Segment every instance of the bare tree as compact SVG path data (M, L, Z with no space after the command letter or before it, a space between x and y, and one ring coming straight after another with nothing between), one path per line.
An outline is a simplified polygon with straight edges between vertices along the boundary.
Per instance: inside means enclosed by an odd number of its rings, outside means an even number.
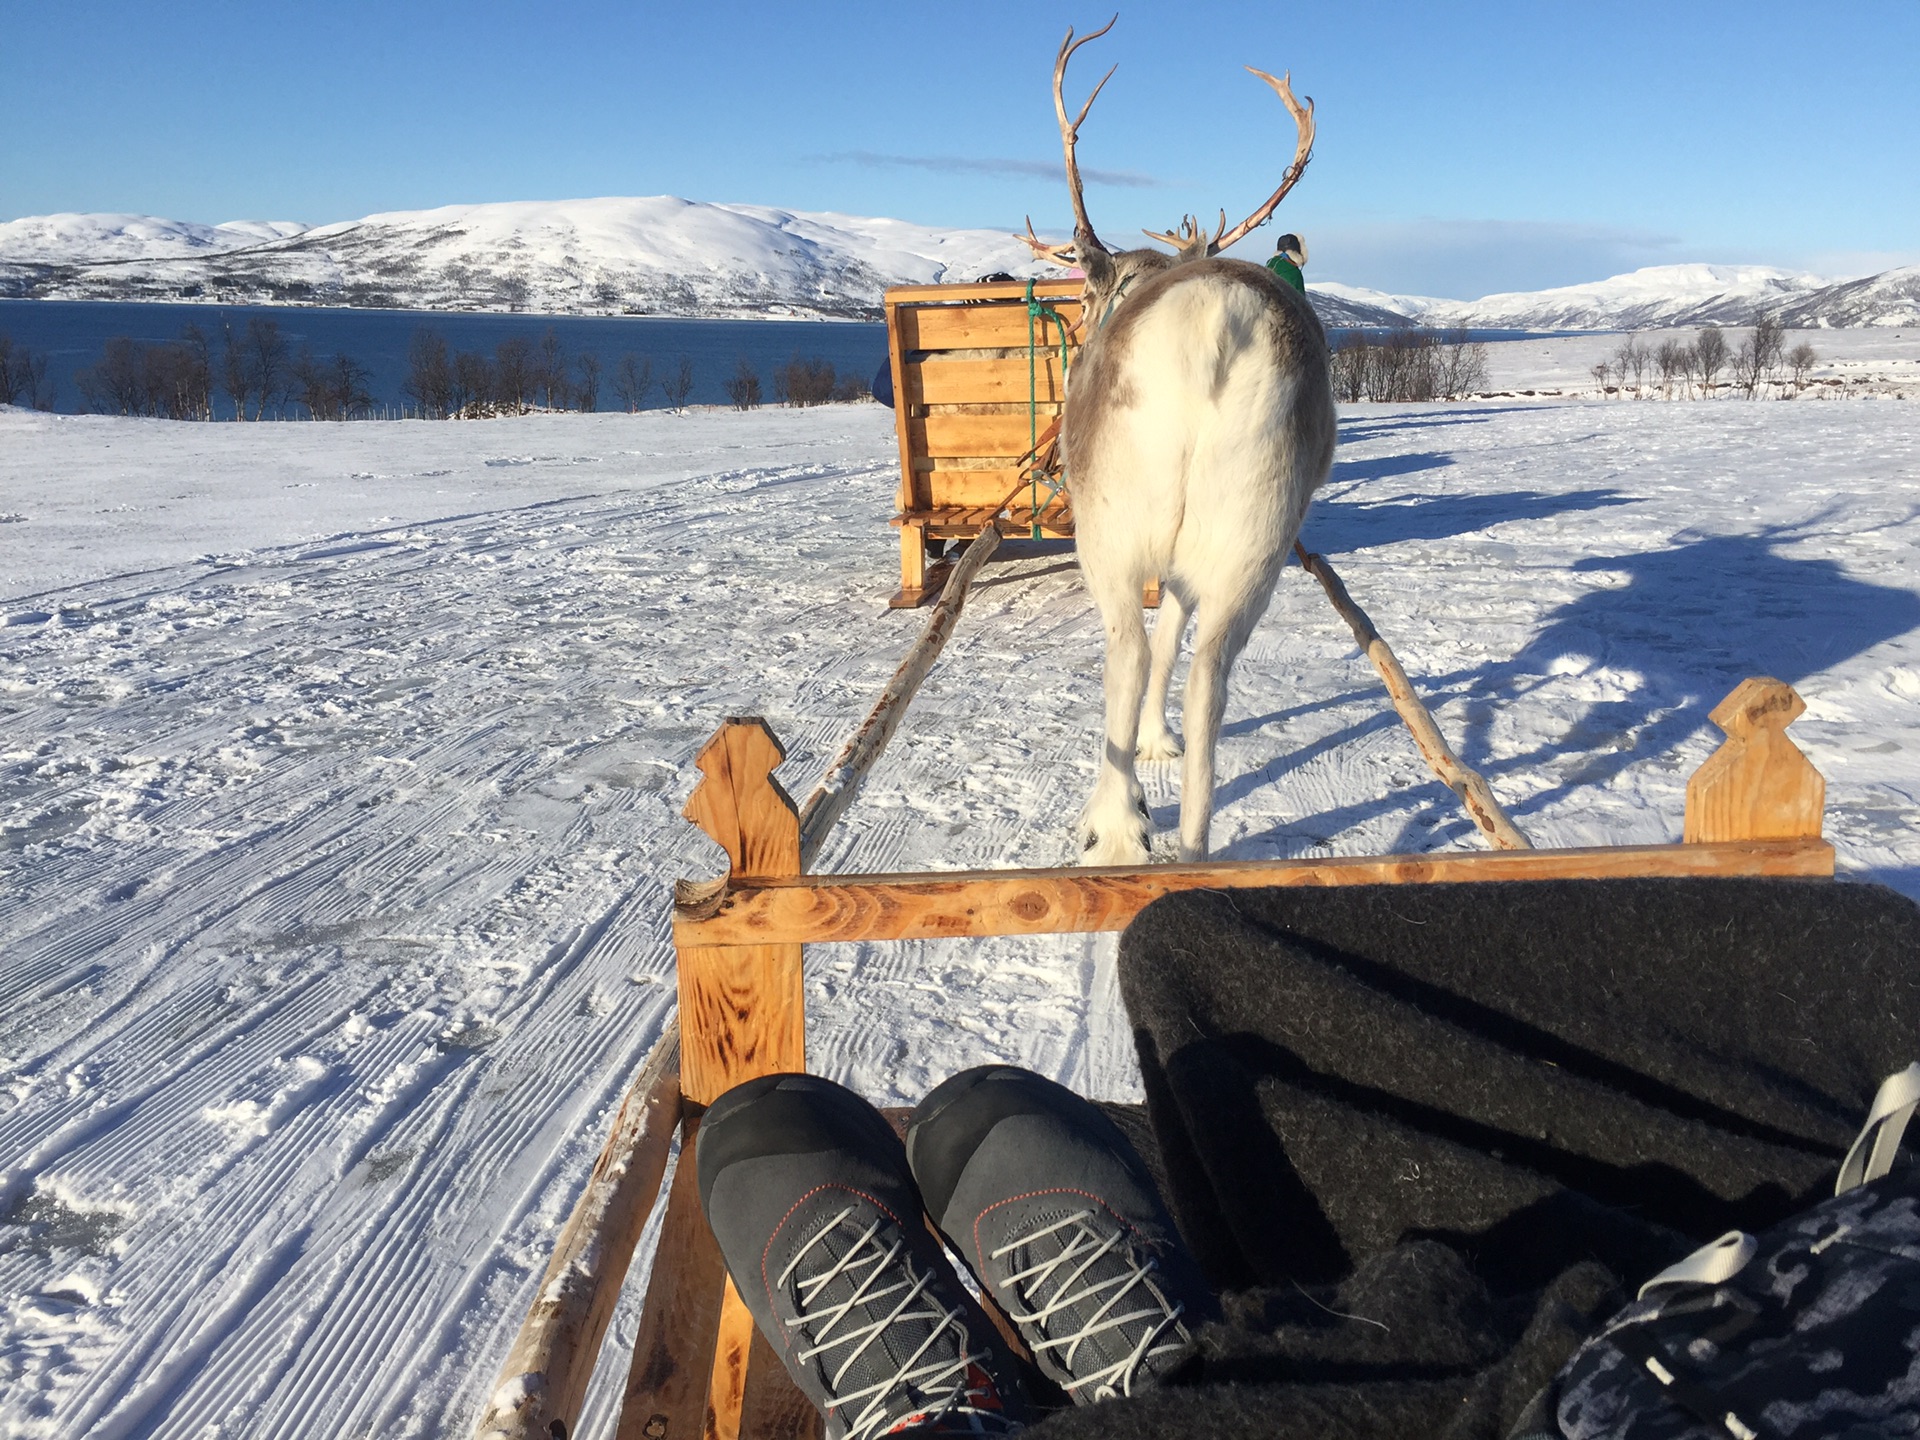
M626 352L620 358L614 370L614 391L617 398L626 408L629 413L634 413L642 407L653 383L651 358L642 358L631 352Z
M113 336L104 342L101 358L92 366L77 372L74 378L90 409L105 414L140 415L149 414L142 356L134 341L129 336Z
M209 421L213 419L214 378L211 344L206 334L196 325L190 322L183 327L178 345L180 353L173 378L174 402L177 417Z
M1710 397L1715 387L1717 375L1726 364L1728 357L1725 336L1717 326L1709 324L1698 331L1693 348L1703 391Z
M589 351L582 353L576 362L579 377L573 392L582 412L589 413L596 412L600 385L601 361L596 353Z
M692 360L682 356L675 367L661 381L663 392L670 407L677 410L684 409L694 387Z
M1819 361L1818 354L1810 343L1803 341L1787 352L1785 359L1791 371L1793 383L1796 393L1804 389L1810 372Z
M826 403L834 397L835 375L831 363L820 357L802 359L796 352L789 361L774 372L774 391L776 399L787 406L796 408L813 406Z
M16 351L10 336L0 332L0 404L13 404L25 391L25 379L22 362L24 347Z
M245 333L244 350L247 384L255 405L254 419L260 419L269 407L278 407L286 397L288 380L288 347L276 321L266 317L254 316L249 319Z
M43 352L30 352L23 348L19 353L18 366L26 381L24 396L28 405L37 411L52 412L55 407L55 390L49 374L49 357Z
M1644 398L1644 383L1651 356L1646 346L1641 343L1641 337L1636 334L1629 337L1616 353L1614 360L1615 370L1623 387L1630 382L1636 398Z
M1460 399L1484 387L1487 382L1487 362L1485 344L1471 341L1467 330L1457 329L1437 336L1436 373L1435 389L1442 399L1449 401Z
M105 413L185 420L211 419L212 385L209 353L204 334L190 324L179 341L141 345L125 335L108 338L99 361L74 376L90 408ZM38 377L38 387L45 389L44 372Z
M366 368L343 353L319 360L308 347L303 347L292 368L295 396L315 420L342 421L364 415L372 406Z
M1603 361L1591 367L1590 373L1595 380L1598 393L1604 398L1607 388L1608 381L1613 372L1611 367L1607 362Z
M525 306L530 294L530 284L524 273L512 272L502 278L499 284L499 293L513 311L519 311Z
M509 336L496 347L493 366L494 382L494 401L500 409L513 413L524 413L529 407L530 396L535 387L534 377L533 345L523 336Z
M480 418L493 414L497 385L492 365L482 353L462 351L454 355L453 376L449 399L450 414L464 418Z
M222 329L223 348L218 373L219 389L228 396L234 408L234 420L247 420L247 398L250 393L249 375L243 343L230 324L223 322Z
M1778 365L1784 344L1784 330L1777 320L1762 318L1743 342L1733 361L1731 375L1749 399L1756 398L1760 387L1771 378Z
M1671 400L1681 371L1680 355L1684 347L1679 341L1670 338L1661 342L1654 354L1654 361L1661 387L1663 398Z
M458 411L454 401L454 369L447 342L438 332L426 328L416 329L409 346L408 371L401 390L418 407L423 418L444 419Z
M54 392L48 377L48 358L44 353L34 352L23 346L15 346L8 335L0 334L0 404L23 403L37 410L50 411L54 405Z
M1699 369L1699 354L1695 344L1678 344L1675 356L1680 382L1686 393L1691 397L1696 375Z
M533 387L544 395L544 406L547 410L564 409L568 404L570 384L568 366L560 340L554 327L549 326L541 338L533 358L532 367Z
M762 402L762 390L760 378L749 360L743 356L738 362L734 375L726 381L725 388L730 401L737 410L746 411L759 406Z

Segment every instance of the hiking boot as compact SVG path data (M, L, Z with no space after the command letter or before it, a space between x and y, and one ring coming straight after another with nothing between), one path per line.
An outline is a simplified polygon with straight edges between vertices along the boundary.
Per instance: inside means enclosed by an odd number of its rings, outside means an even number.
M825 1413L827 1440L869 1440L882 1435L1005 1436L1018 1431L1027 1414L1014 1362L990 1322L961 1284L930 1232L897 1135L878 1112L850 1091L814 1076L776 1074L731 1089L709 1108L698 1130L695 1163L702 1206L739 1295L799 1389Z
M961 1073L935 1089L914 1112L907 1136L907 1155L929 1215L1026 1341L1039 1368L1078 1404L1142 1393L1178 1376L1197 1357L1192 1328L1215 1312L1215 1300L1158 1198L1145 1164L1114 1123L1093 1104L1030 1071L990 1065Z

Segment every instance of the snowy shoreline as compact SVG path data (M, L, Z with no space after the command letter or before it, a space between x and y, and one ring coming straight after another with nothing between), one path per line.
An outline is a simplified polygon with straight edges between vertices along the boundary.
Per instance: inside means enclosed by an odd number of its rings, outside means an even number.
M0 412L0 513L0 625L1 792L0 1006L0 1435L454 1434L472 1422L625 1083L671 1010L670 884L714 871L717 852L680 817L697 747L725 714L763 713L788 747L787 788L804 791L888 676L922 618L883 608L895 578L893 416L873 406L802 411L521 417L476 423L215 425ZM1789 680L1810 704L1792 734L1828 778L1828 830L1846 877L1920 888L1920 406L1882 404L1498 402L1344 408L1335 472L1305 527L1397 649L1445 733L1539 845L1676 839L1686 779L1718 740L1705 712L1747 673ZM820 856L824 870L1063 864L1093 764L1100 628L1064 547L1012 544L987 572L897 743ZM1235 677L1222 741L1216 849L1232 858L1422 851L1477 843L1452 796L1431 779L1319 589L1290 568ZM809 953L810 1064L886 1102L910 1101L959 1065L1007 1058L1116 1099L1138 1092L1107 936L819 948ZM625 1364L604 1366L580 1434L607 1436ZM1580 373L1581 341L1515 357L1515 374ZM631 1344L644 1264L629 1278L609 1344ZM1143 775L1162 832L1178 804L1173 773Z

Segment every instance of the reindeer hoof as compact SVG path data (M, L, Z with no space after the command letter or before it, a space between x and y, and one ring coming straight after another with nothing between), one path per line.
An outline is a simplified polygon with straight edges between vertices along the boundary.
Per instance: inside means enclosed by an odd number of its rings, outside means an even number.
M1144 823L1138 826L1122 826L1104 833L1084 828L1081 835L1083 852L1080 863L1087 866L1140 866L1148 863L1150 832Z
M1136 749L1136 759L1143 763L1160 763L1180 759L1185 751L1179 739L1169 731L1163 731L1156 735L1143 737Z

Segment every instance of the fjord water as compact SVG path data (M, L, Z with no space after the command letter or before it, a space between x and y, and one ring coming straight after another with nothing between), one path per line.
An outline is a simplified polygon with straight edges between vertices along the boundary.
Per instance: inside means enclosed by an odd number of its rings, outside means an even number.
M500 342L516 334L536 343L552 327L570 360L591 351L603 362L599 408L615 409L611 369L625 352L652 359L655 386L646 403L649 408L665 405L657 381L684 356L693 363L692 404L726 403L724 386L744 357L760 375L765 396L771 401L773 370L795 356L826 359L839 371L870 381L887 354L883 323L614 317L90 301L0 300L0 334L49 357L57 411L74 414L87 408L74 374L98 361L107 338L125 335L141 342L176 341L187 324L198 325L218 350L224 326L242 331L250 317L263 316L277 321L292 357L307 345L318 358L345 353L367 368L375 406L398 410L405 402L402 390L411 338L423 327L442 334L451 349L492 353ZM227 410L222 396L215 413Z

